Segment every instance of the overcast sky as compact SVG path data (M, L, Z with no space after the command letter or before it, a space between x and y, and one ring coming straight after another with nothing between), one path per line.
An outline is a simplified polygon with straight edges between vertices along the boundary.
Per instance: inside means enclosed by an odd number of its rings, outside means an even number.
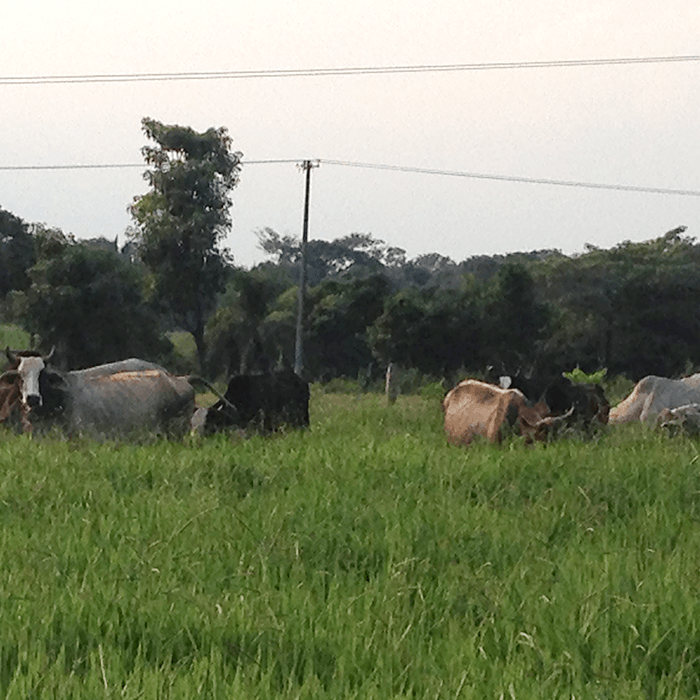
M464 173L700 191L700 62L364 75L69 84L9 84L3 79L23 77L402 66L687 56L700 54L700 2L696 0L519 0L332 0L217 0L206 2L122 0L27 0L3 4L0 66L0 166L142 163L142 117L195 128L226 127L246 161L322 159ZM312 172L310 237L329 240L355 232L368 233L414 256L435 251L459 261L473 255L556 248L568 253L582 252L586 243L608 248L624 240L647 240L681 224L700 239L700 197L592 189L323 164ZM0 206L29 222L43 222L81 238L118 236L121 243L130 220L126 206L147 188L138 169L0 171ZM233 194L234 231L226 241L238 264L251 265L264 259L254 232L267 226L282 234L301 234L304 176L294 163L252 164L243 167L240 184Z

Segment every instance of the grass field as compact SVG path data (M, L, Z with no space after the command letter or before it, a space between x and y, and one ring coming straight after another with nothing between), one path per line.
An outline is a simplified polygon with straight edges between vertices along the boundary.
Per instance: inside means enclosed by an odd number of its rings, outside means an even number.
M200 441L123 444L0 436L0 698L446 698L697 698L700 694L700 472L698 442L635 429L616 429L589 443L569 441L529 448L516 441L502 446L450 447L442 435L439 401L403 396L389 409L380 397L312 394L310 432L244 440L217 436Z

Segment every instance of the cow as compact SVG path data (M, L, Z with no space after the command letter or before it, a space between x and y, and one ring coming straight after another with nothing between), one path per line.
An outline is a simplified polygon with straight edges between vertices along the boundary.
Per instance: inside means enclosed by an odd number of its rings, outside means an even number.
M582 384L573 382L562 374L542 380L517 375L504 375L499 378L500 384L503 388L517 388L529 399L536 402L545 402L552 416L560 416L570 411L566 424L570 427L580 427L587 431L596 424L605 425L609 421L610 405L600 384L586 383Z
M198 432L208 435L227 428L255 428L264 433L276 431L285 426L297 428L306 428L310 425L308 408L310 395L308 383L290 370L286 370L267 374L234 376L230 379L225 394L210 409L199 410L193 415L192 428Z
M444 429L450 442L459 445L469 445L478 435L493 443L500 443L508 427L526 438L526 442L545 439L549 431L570 417L571 411L559 417L551 417L548 406L543 402L533 404L527 400L523 393L517 389L505 389L495 385L473 379L468 379L461 382L447 393L442 403L444 415Z
M658 427L667 429L672 434L683 432L689 435L697 436L700 432L700 403L692 403L670 409L666 408L662 409L657 416L656 423Z
M682 406L694 403L700 403L700 373L680 379L673 379L650 375L645 377L638 382L628 396L610 411L609 423L614 424L621 424L639 421L648 424L653 424L664 409L675 409Z
M30 378L33 374L31 367L42 367L49 362L54 353L54 348L46 357L35 351L19 351L15 353L10 353L9 348L6 350L9 363L0 379L0 423L9 423L11 419L18 415L23 432L31 432L32 427L29 418L29 413L33 405L41 402L37 400L37 393L40 397L38 387L32 390L29 383L20 380L19 365L23 364L23 372Z
M50 356L44 357L35 353L13 353L7 348L6 353L11 366L0 378L0 385L15 384L20 388L18 402L24 432L31 432L35 423L61 426L71 434L89 433L110 435L153 429L171 432L184 432L194 411L194 390L187 378L174 376L157 364L134 358L80 370L62 372L49 365Z

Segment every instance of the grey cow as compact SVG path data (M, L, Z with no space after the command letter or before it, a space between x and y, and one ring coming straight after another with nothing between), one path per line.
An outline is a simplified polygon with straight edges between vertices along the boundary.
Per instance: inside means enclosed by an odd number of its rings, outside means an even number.
M0 379L9 382L15 381L20 383L19 399L25 433L38 424L59 425L72 434L81 433L111 435L148 430L164 430L171 433L185 433L194 409L195 393L187 377L174 376L157 364L134 358L81 370L62 372L49 365L50 356L16 354L7 349L6 353L13 369L4 373Z

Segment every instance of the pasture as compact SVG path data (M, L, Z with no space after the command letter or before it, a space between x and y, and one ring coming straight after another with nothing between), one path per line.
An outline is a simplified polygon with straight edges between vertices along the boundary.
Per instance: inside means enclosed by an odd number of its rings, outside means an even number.
M0 435L0 698L261 698L354 699L691 698L700 696L700 467L697 442L624 425L588 443L567 439L552 445L527 447L517 440L497 447L480 443L464 450L445 444L438 399L402 396L391 408L377 395L322 394L312 393L310 432L271 437L116 443Z

